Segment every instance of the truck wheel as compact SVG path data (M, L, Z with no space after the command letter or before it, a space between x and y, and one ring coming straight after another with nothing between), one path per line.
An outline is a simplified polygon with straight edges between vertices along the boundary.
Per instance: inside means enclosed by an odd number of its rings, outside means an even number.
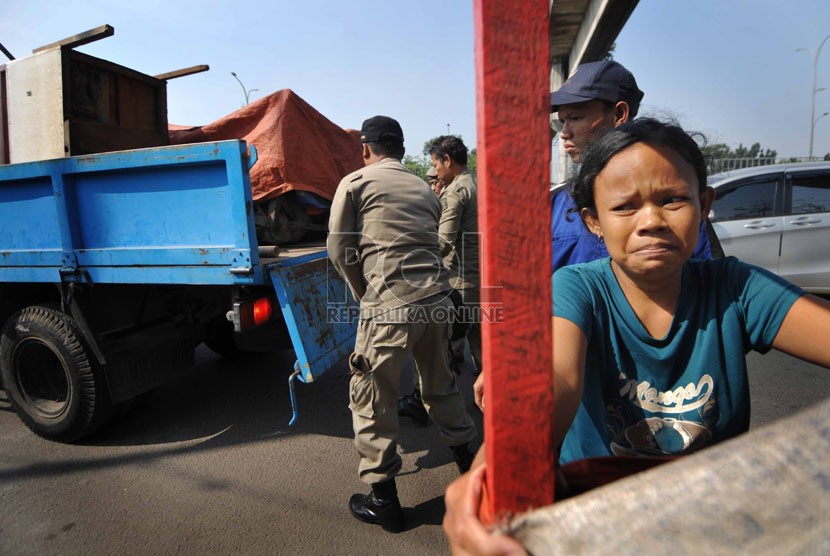
M112 407L102 370L95 360L89 356L88 348L77 326L72 318L56 310L40 306L30 306L10 318L3 330L0 339L0 374L10 402L24 424L41 437L58 442L73 442L97 430L111 415Z

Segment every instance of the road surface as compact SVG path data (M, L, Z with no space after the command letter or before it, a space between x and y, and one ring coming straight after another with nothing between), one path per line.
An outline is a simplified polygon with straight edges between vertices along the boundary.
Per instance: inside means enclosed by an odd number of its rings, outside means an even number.
M300 420L290 429L287 424L291 415L286 379L293 362L292 354L260 355L241 362L228 362L202 347L197 350L197 366L156 390L130 413L81 445L58 445L36 437L20 423L0 393L0 555L103 554L276 554L425 555L449 553L441 528L444 487L458 475L449 450L440 444L436 426L418 427L403 419L400 447L405 467L397 483L409 526L397 536L355 521L345 505L352 493L366 491L357 478L357 459L352 440L345 369L337 368L312 385L298 385ZM750 354L754 428L830 396L830 372L773 352L766 356ZM469 368L462 377L461 388L470 398Z

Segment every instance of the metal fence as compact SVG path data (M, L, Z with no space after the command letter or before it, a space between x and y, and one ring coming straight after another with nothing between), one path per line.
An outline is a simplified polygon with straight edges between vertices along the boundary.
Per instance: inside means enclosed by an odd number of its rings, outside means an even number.
M734 170L774 164L787 163L810 162L815 162L827 160L827 157L791 157L785 158L763 157L758 157L754 158L730 158L710 159L708 162L708 175Z
M822 157L785 157L781 158L769 157L741 158L712 158L707 160L707 167L708 175L734 170L775 164L817 162L830 160L830 156L826 155ZM552 144L551 175L551 187L567 179L569 172L573 171L573 167L564 154L560 152L557 135Z

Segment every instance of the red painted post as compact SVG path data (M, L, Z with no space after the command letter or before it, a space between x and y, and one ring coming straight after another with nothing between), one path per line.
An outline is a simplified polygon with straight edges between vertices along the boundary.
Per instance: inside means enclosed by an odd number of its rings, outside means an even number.
M486 371L484 424L488 470L487 489L491 512L496 518L553 503L554 484L551 299L550 273L551 263L550 223L549 30L548 0L474 0L477 115L479 224L482 235L482 302L483 364Z

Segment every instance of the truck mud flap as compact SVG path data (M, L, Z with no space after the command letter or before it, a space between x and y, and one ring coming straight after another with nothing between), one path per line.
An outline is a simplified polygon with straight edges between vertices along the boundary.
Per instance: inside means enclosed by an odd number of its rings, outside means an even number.
M312 258L303 258L299 260L290 260L267 269L270 275L297 358L295 366L299 378L306 383L312 382L349 355L353 349L358 321L358 305L352 298L344 280L339 276L323 251Z

